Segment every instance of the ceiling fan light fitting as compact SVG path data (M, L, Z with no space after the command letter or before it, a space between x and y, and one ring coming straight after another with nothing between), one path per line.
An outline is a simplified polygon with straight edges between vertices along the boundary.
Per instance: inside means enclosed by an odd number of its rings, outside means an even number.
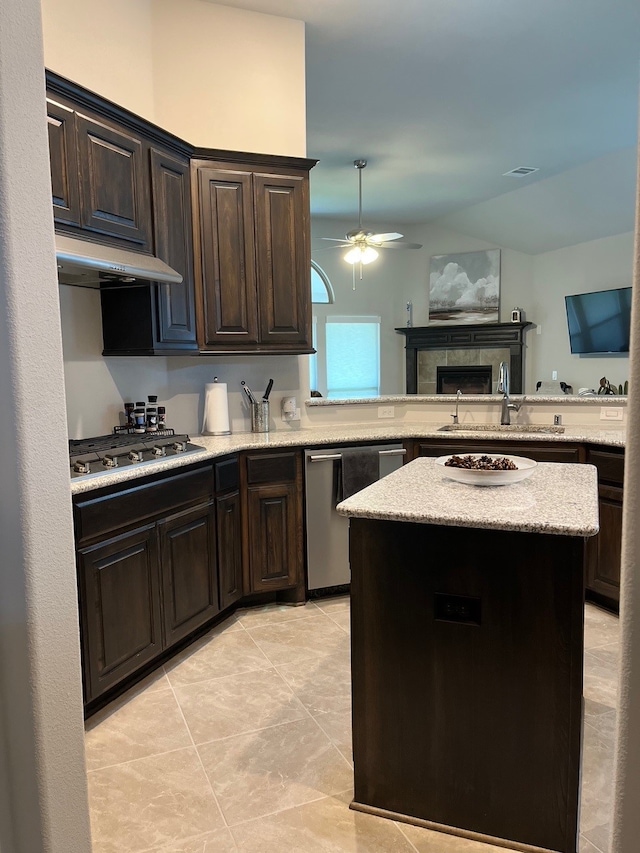
M376 260L379 254L372 246L355 246L347 252L344 257L345 261L351 264L361 263L361 264L366 265Z

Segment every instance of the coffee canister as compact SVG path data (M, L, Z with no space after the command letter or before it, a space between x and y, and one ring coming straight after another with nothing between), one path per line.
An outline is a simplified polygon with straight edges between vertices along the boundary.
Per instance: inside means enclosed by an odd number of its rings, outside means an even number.
M269 432L269 401L261 400L250 404L251 408L251 428L252 432L261 433Z

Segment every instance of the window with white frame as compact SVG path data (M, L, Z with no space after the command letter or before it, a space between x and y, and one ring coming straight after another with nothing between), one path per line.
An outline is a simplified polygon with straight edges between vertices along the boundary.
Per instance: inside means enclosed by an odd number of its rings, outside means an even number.
M323 320L317 317L314 326L314 346L317 350L316 363L311 368L311 386L330 399L364 398L380 395L380 316L349 316L329 315Z

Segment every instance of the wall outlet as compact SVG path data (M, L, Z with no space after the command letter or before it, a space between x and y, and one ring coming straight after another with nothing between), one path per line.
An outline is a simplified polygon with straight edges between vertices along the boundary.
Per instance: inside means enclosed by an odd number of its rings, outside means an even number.
M553 370L551 376L552 380L557 380L558 378L558 374L557 370Z
M394 413L394 406L380 406L377 411L378 415L378 418L394 418L395 414Z
M537 335L541 335L542 333L542 329L541 325L537 325L536 328L536 333Z
M624 409L620 407L601 407L600 412L600 420L613 421L622 421L623 419Z

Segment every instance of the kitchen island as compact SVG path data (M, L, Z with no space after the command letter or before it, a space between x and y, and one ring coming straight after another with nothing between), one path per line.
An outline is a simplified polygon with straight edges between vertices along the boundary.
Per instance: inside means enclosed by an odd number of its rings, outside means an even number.
M452 482L431 459L416 460L340 504L337 511L350 517L354 777L354 809L520 850L577 853L582 708L584 538L598 533L597 471L589 465L540 464L530 478L514 485L483 488Z

